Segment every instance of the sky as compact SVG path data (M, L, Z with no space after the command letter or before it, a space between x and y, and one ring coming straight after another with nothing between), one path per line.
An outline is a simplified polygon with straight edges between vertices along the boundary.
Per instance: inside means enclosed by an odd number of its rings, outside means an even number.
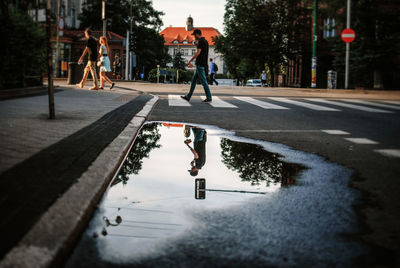
M174 27L185 27L187 18L190 14L194 21L194 27L213 27L217 29L223 34L223 21L225 0L153 0L153 4L154 8L165 13L166 14L162 17L164 24L163 29L171 25Z

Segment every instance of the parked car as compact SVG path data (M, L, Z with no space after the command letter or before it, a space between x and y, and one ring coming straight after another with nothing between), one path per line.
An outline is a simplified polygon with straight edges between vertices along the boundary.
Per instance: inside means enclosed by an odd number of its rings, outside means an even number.
M259 79L249 79L248 81L247 79L246 86L251 87L261 87L262 85L261 80Z

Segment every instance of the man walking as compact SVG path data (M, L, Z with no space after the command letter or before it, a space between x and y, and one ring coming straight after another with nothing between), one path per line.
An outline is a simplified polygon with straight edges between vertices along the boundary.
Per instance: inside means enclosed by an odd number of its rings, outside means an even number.
M215 78L215 75L218 70L218 66L214 63L212 58L210 58L210 78L211 84L212 86L215 81L215 83L218 87L218 83Z
M212 101L211 93L207 82L206 75L208 72L208 54L209 46L207 41L203 36L202 38L202 33L200 29L195 29L191 35L194 35L197 42L197 52L188 63L188 67L194 66L190 63L195 59L196 70L192 78L190 90L188 94L180 97L188 101L189 101L194 91L196 84L197 78L199 78L203 86L206 95L206 99L202 101L206 103Z
M83 88L84 86L89 73L90 72L92 76L94 86L89 90L98 90L98 83L96 71L96 62L98 57L97 52L97 43L95 39L91 36L91 31L88 27L84 32L87 40L85 49L82 54L78 62L80 65L82 62L84 57L88 52L88 62L84 70L84 74L82 79L80 83L76 84L79 88Z

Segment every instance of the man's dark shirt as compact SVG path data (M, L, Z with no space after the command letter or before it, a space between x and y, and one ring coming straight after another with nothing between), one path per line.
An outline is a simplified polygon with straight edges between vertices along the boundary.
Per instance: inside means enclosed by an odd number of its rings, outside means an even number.
M203 37L201 37L198 41L197 49L201 49L201 53L199 55L196 59L196 65L204 67L207 71L208 67L208 58L209 46L207 40Z
M89 48L88 51L89 60L92 61L97 61L97 56L98 58L97 51L97 43L93 37L89 37L89 38L86 43L86 47Z

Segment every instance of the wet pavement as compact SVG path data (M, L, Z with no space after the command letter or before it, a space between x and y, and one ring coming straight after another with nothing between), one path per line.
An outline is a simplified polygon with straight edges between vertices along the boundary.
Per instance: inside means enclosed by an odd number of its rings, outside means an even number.
M296 151L282 145L237 137L232 133L215 127L174 123L150 122L143 127L119 172L111 183L81 240L67 263L66 267L161 267L254 267L277 266L350 266L354 258L365 252L366 248L344 234L357 232L356 216L352 208L359 194L348 187L351 171L334 164L326 162L318 156Z

